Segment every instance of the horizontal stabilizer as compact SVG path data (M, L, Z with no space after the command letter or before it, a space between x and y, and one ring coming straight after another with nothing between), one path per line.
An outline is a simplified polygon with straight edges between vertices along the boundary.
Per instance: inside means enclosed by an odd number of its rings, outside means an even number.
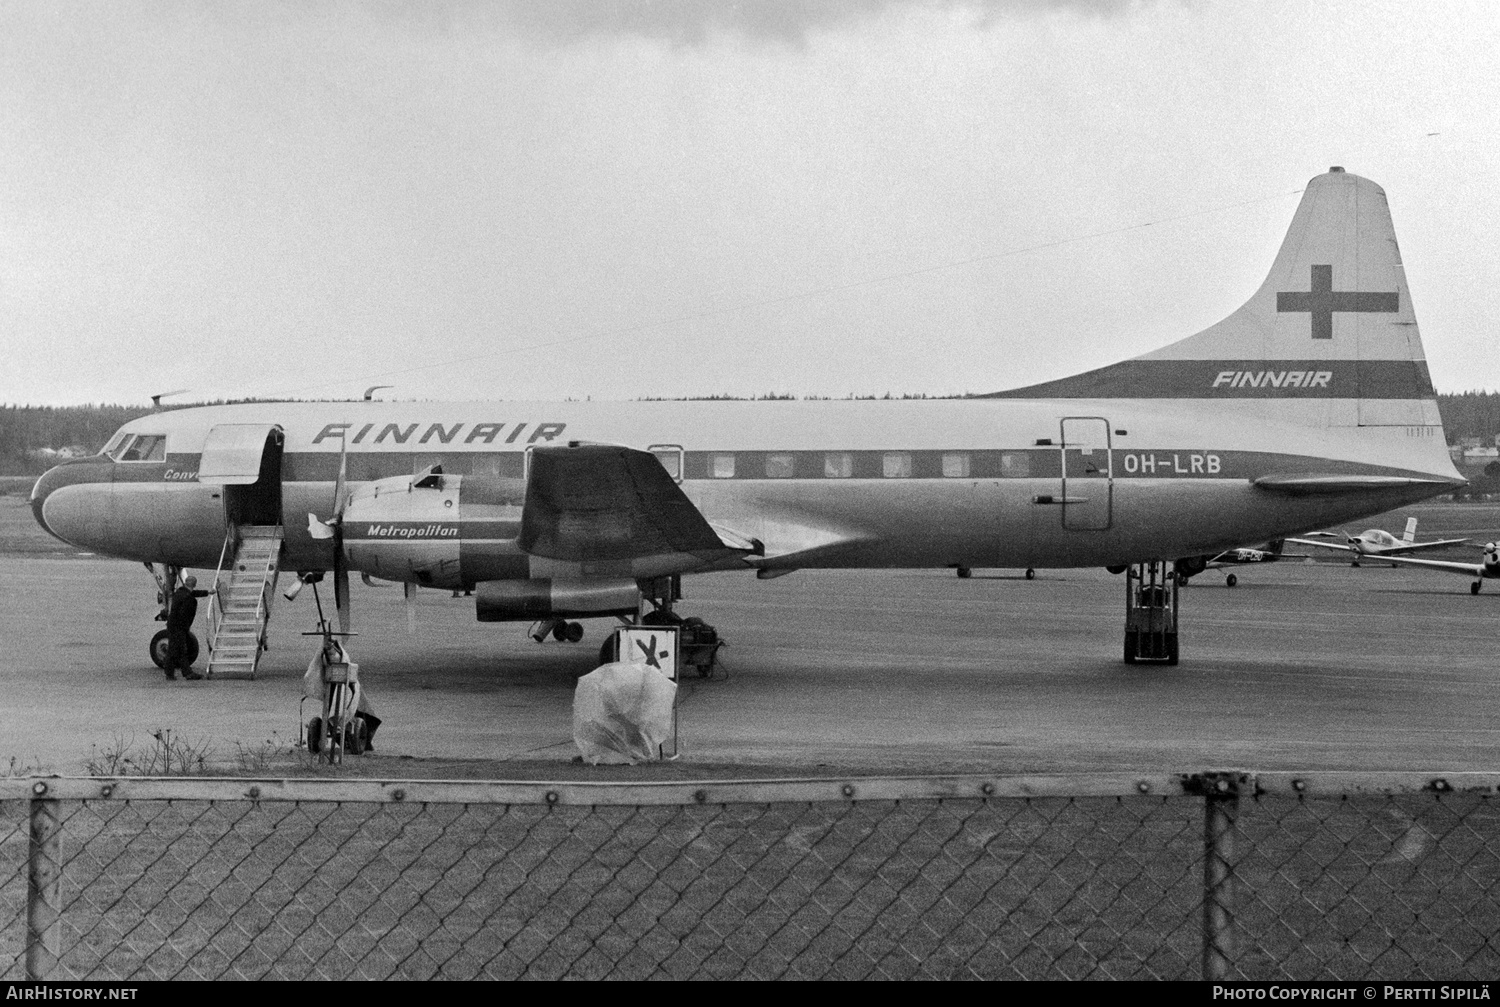
M687 554L707 563L744 552L729 545L718 535L653 454L615 445L582 445L573 447L539 448L532 453L518 545L530 555L563 561L592 562Z

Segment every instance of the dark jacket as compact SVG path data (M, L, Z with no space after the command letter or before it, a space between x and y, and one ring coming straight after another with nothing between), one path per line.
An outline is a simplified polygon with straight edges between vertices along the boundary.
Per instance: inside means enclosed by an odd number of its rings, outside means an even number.
M197 607L197 598L207 596L210 592L206 590L191 590L185 586L180 586L172 593L166 627L170 630L189 630L195 620Z

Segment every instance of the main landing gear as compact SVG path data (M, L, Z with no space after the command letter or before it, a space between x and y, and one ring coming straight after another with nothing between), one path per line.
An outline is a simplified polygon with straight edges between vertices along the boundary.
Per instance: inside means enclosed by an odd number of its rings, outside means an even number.
M726 645L720 638L715 627L696 616L682 617L672 607L682 598L680 576L673 575L642 584L641 600L643 609L648 604L652 610L639 613L636 622L645 626L672 626L677 628L679 676L687 669L695 670L700 678L710 678L717 666L717 652ZM615 651L616 635L610 634L601 645L599 658L602 665L620 660Z
M1178 637L1178 602L1179 580L1169 563L1154 561L1130 566L1126 572L1126 615L1123 659L1128 665L1143 660L1162 662L1168 665L1177 665L1179 660Z

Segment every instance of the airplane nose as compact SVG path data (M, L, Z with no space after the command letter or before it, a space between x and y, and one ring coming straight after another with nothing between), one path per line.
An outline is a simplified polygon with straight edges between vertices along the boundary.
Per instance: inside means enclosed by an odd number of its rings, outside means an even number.
M62 541L72 543L48 522L45 515L47 500L58 490L71 485L113 482L113 464L108 458L92 457L71 460L54 467L42 475L34 486L30 498L30 504L35 520L45 531Z

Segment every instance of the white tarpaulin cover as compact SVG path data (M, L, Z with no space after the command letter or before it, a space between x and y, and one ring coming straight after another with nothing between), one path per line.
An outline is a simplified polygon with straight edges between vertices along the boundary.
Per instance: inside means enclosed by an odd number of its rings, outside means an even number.
M641 664L622 663L605 664L578 680L573 707L575 741L585 762L592 764L632 764L660 759L661 746L672 736L675 684L659 671Z

